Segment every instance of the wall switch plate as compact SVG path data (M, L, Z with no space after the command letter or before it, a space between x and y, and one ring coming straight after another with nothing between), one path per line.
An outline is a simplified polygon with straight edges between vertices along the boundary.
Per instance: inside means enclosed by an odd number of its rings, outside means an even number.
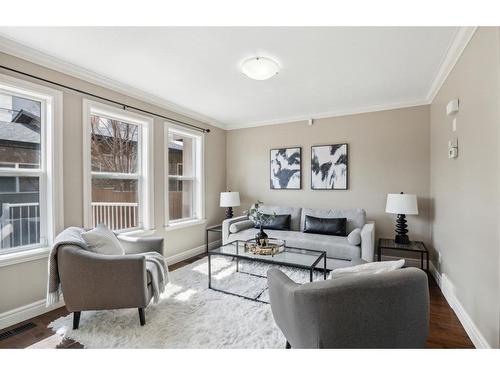
M458 157L458 139L456 138L451 139L453 140L449 140L448 145L448 158L453 159Z
M449 102L446 107L446 112L448 116L456 114L459 110L459 99L457 98L458 99L454 99Z
M449 158L452 159L457 158L458 156L458 152L457 148L449 148L448 155Z

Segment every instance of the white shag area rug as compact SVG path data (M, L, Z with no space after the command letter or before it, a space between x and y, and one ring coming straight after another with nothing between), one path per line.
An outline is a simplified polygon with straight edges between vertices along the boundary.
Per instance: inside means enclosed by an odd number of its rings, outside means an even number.
M81 315L79 330L72 330L72 314L55 320L49 325L57 334L77 341L87 348L284 348L285 339L274 321L269 304L251 301L243 298L229 295L208 289L208 268L207 257L170 273L172 281L167 287L158 304L150 304L145 311L147 325L140 327L137 309L129 309L98 311L84 311ZM234 261L226 257L212 257L212 287L236 292L254 298L258 296L262 301L268 301L267 286L267 279L236 272ZM261 275L265 275L269 265L240 261L240 270ZM282 267L280 268L294 280L301 283L309 281L309 271ZM314 275L316 280L324 278L319 272Z

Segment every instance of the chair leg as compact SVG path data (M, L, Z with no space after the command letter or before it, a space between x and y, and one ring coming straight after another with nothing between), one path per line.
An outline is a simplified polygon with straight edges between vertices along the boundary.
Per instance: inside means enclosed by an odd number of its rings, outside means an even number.
M80 311L73 313L73 329L76 330L79 328L79 325L81 313Z
M140 321L140 325L143 326L144 326L146 322L145 323L145 319L144 308L138 308Z
M287 340L286 342L286 346L284 347L287 349L291 349L291 345L290 344Z

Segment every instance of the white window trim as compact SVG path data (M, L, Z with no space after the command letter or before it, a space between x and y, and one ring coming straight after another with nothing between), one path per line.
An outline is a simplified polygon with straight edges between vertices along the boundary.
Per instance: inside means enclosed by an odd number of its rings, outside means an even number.
M87 99L83 99L83 173L84 177L83 186L84 226L90 228L92 224L91 191L92 187L91 156L91 133L90 120L91 114L95 114L136 125L141 126L140 151L139 161L141 165L141 174L129 174L96 172L104 176L129 178L135 176L140 178L138 195L139 207L139 217L140 227L128 228L117 232L123 233L132 232L140 232L144 230L154 230L154 176L153 143L154 139L153 132L154 119L150 117L145 116L98 102L92 101Z
M42 116L46 118L43 123L41 136L42 144L41 154L42 160L42 168L37 171L32 171L34 175L44 174L40 179L40 213L44 212L45 217L41 222L41 238L45 237L41 244L19 247L0 255L0 266L8 265L26 261L34 260L34 253L36 259L47 254L57 234L64 229L64 209L63 166L63 96L62 92L48 87L2 74L0 74L0 89L39 101L44 103ZM2 170L7 173L17 174L16 171ZM22 175L30 174L26 172Z
M164 174L165 178L164 183L165 188L164 190L165 210L164 215L165 221L164 226L166 231L174 230L202 224L206 223L205 210L205 158L204 149L205 137L204 133L193 131L181 126L173 124L169 122L164 122L164 140L163 144L164 156ZM195 201L198 207L197 208L198 215L194 218L178 219L179 220L170 221L169 216L169 179L168 168L169 164L168 157L168 140L169 130L172 130L179 134L197 138L199 142L200 148L196 156L197 158L196 162L200 169L199 177L197 181L195 181L198 185L197 194ZM194 179L189 177L185 180L192 180ZM181 181L183 178L179 178Z
M207 219L188 219L190 220L175 221L175 222L170 224L170 225L165 226L164 230L167 232L174 230L191 227L201 225L203 225L207 223Z

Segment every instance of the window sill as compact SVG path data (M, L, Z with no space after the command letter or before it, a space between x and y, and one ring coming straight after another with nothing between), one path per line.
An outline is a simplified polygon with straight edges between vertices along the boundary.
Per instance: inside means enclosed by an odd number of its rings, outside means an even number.
M206 224L207 220L205 219L196 219L194 220L184 221L177 223L170 224L165 226L164 230L168 232L169 231L177 230L178 229L182 229L190 227L195 226Z
M132 237L136 236L137 237L151 235L155 234L155 229L134 228L130 228L128 229L118 230L112 231L118 236L123 236L128 237L126 236Z
M48 258L51 248L49 247L42 247L34 249L15 252L0 255L0 268L17 264L22 263L33 261L45 258Z

